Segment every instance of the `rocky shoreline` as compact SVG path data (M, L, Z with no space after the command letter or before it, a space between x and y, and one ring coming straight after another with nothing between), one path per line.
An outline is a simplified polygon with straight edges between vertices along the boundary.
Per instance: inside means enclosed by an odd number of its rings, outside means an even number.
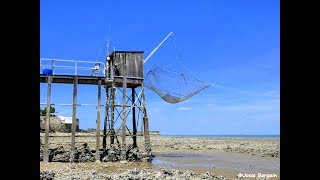
M229 179L222 176L218 176L213 173L209 172L201 173L201 174L190 171L181 171L173 169L162 169L161 171L157 170L143 169L135 169L137 168L120 173L110 173L108 174L99 172L94 170L90 170L84 171L82 170L72 169L53 171L40 171L40 180L53 180L51 179L59 180L68 180L66 179L81 180L91 179L100 180L161 180L165 179L178 180L187 180L185 179L194 180L200 180L204 179L211 180L227 180Z
M83 163L84 162L94 162L96 161L95 156L96 150L90 149L86 142L82 146L78 147L75 148L75 153L73 153L73 162ZM49 149L49 162L69 162L71 161L70 156L71 158L70 151L65 150L63 146L57 146L59 147ZM136 161L151 161L153 156L149 156L145 153L144 152L140 152L138 148L133 148L132 146L128 146L126 151L125 160L129 162ZM102 148L100 152L100 157L99 161L104 162L113 162L120 161L121 159L121 150L118 148L114 147L112 148L104 150ZM40 161L44 160L43 159L43 145L40 141Z
M280 158L280 138L206 138L184 137L162 137L152 137L151 141L152 143L152 152L168 152L191 153L198 153L221 152L232 152L249 154L254 156L269 157Z

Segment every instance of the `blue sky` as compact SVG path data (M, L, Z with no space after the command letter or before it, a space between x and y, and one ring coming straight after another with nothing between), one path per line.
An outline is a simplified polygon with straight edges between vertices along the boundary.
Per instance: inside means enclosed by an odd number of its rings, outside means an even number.
M280 134L280 0L227 0L221 1L207 0L197 1L193 0L187 1L178 0L124 1L99 0L95 1L57 1L40 0L40 57L94 61L104 61L106 53L106 44L110 25L110 45L117 50L136 50L145 52L145 58L172 30L173 34L158 50L145 65L146 70L151 68L154 64L167 65L176 62L176 56L192 75L213 85L184 102L176 104L169 104L164 101L152 91L146 90L147 106L151 130L160 130L162 134ZM72 85L52 84L52 103L72 103ZM80 128L95 128L96 108L79 106L77 116L80 120ZM84 103L93 104L97 103L97 86L81 85L79 89L78 103ZM57 107L55 111L64 116L71 116L72 107ZM40 101L46 103L46 84L40 84Z

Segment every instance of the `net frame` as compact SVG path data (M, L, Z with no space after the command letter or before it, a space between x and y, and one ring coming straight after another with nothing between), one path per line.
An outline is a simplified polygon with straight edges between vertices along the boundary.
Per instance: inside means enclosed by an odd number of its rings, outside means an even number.
M184 73L182 73L172 69L165 66L160 66L156 64L147 74L144 79L144 86L149 89L157 93L162 99L168 103L174 104L182 102L190 98L211 85L208 83L198 79L190 76ZM159 77L156 72L155 74L156 69L161 69L169 72L181 77L183 77L184 83L179 84L179 77L178 78L178 84L179 92L174 92L170 90L162 88L157 87L157 82L153 82L150 79L152 75L155 81L156 80L161 81L161 77ZM196 83L201 84L201 87L196 89L189 92L188 93L186 89L190 90L187 86L186 78L188 78L190 82L191 81L198 82ZM185 86L184 93L181 93L180 88L181 84L185 84Z

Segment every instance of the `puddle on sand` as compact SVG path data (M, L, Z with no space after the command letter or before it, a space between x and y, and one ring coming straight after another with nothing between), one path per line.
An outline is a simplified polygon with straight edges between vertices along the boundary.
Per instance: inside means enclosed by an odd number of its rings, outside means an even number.
M234 178L240 173L253 173L257 175L259 173L271 174L273 173L278 176L276 179L280 178L280 158L273 158L254 156L245 154L228 152L211 152L213 153L199 154L183 154L175 153L161 154L155 153L155 156L152 162L154 169L169 168L179 169L184 170L191 170L199 173L209 171L213 172L219 175L222 175L229 178Z
M173 165L175 164L171 162L158 159L156 159L156 158L152 160L152 164L155 165Z

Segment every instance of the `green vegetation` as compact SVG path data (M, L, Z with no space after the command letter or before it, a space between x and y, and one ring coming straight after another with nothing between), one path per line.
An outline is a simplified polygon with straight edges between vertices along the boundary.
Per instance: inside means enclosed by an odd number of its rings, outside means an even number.
M46 107L42 110L40 107L40 116L46 116ZM52 114L51 113L55 113L55 108L51 106L50 108L50 116L55 116Z

